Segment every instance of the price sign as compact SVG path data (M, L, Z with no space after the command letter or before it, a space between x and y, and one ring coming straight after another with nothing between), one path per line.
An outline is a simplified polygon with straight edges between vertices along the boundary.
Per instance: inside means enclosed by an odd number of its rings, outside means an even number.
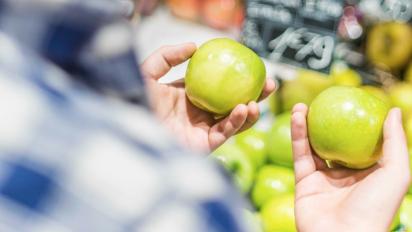
M243 42L262 56L276 62L282 62L297 66L324 72L328 72L333 59L333 54L336 42L336 28L343 9L343 0L251 0L247 2L246 19L243 30Z

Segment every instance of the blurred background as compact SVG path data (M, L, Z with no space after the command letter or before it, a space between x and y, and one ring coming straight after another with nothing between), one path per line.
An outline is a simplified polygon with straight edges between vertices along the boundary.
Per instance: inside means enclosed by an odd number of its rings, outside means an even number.
M237 0L137 0L135 13L132 20L136 25L137 39L136 43L141 60L160 46L194 41L198 46L210 39L218 37L228 37L240 41L255 51L264 59L268 72L268 76L277 80L281 88L266 101L261 104L261 118L255 127L237 136L220 147L213 155L232 175L241 192L250 199L254 208L245 212L257 232L263 228L267 231L294 231L293 204L293 187L294 183L290 134L290 111L294 104L301 102L308 104L322 91L330 86L339 85L360 87L392 106L396 106L402 109L405 127L410 147L412 143L412 0L251 0L247 1ZM408 195L392 225L391 231L412 231L412 195ZM166 82L185 77L186 64L182 64L169 73L162 81Z

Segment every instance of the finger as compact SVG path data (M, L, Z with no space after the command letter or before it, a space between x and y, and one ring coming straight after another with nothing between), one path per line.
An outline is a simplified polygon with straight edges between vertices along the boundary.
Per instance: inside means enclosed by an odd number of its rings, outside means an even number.
M261 101L268 97L268 96L276 90L277 86L274 80L270 78L267 78L263 89L258 101Z
M236 133L244 124L247 118L248 114L248 108L245 104L241 104L236 106L234 110L230 113L231 114L213 126L211 128L209 132L209 142L211 150L215 149L226 141L230 137Z
M404 174L401 175L406 177L405 179L409 180L409 158L408 153L407 144L404 131L402 125L402 119L401 112L399 108L393 108L389 113L385 121L384 126L384 134L383 151L382 164L384 168L388 168L390 170L397 171Z
M307 105L300 103L294 106L292 111L291 122L291 128L292 146L294 162L294 167L296 183L297 183L302 179L316 171L316 165L311 149L309 141L307 134L307 128L306 117L308 110Z
M196 50L197 49L195 43L186 43L181 45L169 46L164 46L157 50L144 61L141 68L143 75L147 78L152 78L157 80L166 74L172 67L182 63L191 57Z
M250 128L256 123L259 118L260 115L259 108L258 104L255 102L250 102L247 107L248 107L248 115L246 120L244 124L236 133L239 133L244 131Z

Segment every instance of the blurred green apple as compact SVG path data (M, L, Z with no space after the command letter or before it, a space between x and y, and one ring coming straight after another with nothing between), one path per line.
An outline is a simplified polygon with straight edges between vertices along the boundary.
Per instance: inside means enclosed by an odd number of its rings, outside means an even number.
M252 201L257 208L259 208L272 198L277 197L286 193L293 193L295 183L294 174L292 170L288 168L272 165L266 165L261 168L256 175L255 184L252 190L251 197L252 195Z
M357 87L361 85L362 81L361 77L355 70L351 69L345 65L338 64L332 66L331 74L330 75L332 80L333 80L335 85L344 86L348 86Z
M378 98L384 102L389 106L392 106L391 101L387 93L382 89L374 86L366 85L365 86L361 86L360 88L372 95Z
M401 205L400 210L400 223L405 226L408 231L412 231L412 195L406 195Z
M288 112L286 112L276 116L275 121L272 127L268 133L268 138L267 143L269 160L273 163L289 167L293 167L292 147L291 140L291 125L290 127L291 119L291 114Z
M247 209L244 209L244 217L249 230L247 231L258 232L263 232L263 227L262 222L260 218L260 216L257 212L253 212Z
M248 156L236 145L232 143L227 142L221 146L212 153L212 157L216 159L220 163L224 166L227 171L231 173L234 179L236 185L243 193L247 193L250 189L253 183L254 175L254 168L252 163Z
M296 232L295 220L294 213L294 194L286 194L281 196L273 198L266 203L263 207L261 211L261 216L265 232Z
M282 109L282 111L290 111L296 103L304 103L309 105L314 98L321 92L328 87L332 86L333 82L327 75L317 72L309 70L302 69L298 70L296 78L292 80L285 81L281 87L279 91L279 95Z
M406 83L399 83L394 85L389 89L389 94L391 101L394 106L399 107L402 111L404 119L405 117L406 119L407 115L412 114L412 84Z
M404 127L408 143L408 146L411 147L412 147L412 114L409 114L404 120L405 124L404 122Z
M409 152L409 157L410 171L412 174L412 148L411 146L408 148ZM412 184L410 184L409 189L409 193L412 194ZM412 228L411 227L411 232L412 232Z
M244 103L245 104L251 101L256 101L260 95L264 86L266 78L266 71L263 61L251 50L245 46L233 40L224 38L220 38L211 40L203 44L194 54L190 60L185 79L186 93L189 99L195 106L218 115L227 115L236 105Z
M235 141L242 150L248 155L250 159L253 163L256 169L263 165L266 161L267 156L266 143L266 133L257 129L253 127L235 136Z
M412 62L409 63L411 64L409 64L407 69L405 73L404 80L412 84Z
M313 101L308 114L308 130L310 142L313 148L320 157L326 160L335 162L349 168L362 169L370 166L377 162L381 155L382 133L383 124L388 111L388 106L379 99L358 88L352 87L337 86L329 88L323 92Z
M272 94L268 97L269 110L274 114L272 115L276 115L280 113L281 113L281 108L280 97L278 93L279 92L276 92Z

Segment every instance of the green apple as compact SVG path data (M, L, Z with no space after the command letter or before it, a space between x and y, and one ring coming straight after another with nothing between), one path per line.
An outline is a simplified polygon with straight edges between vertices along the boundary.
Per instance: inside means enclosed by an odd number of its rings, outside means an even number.
M291 119L291 114L288 112L286 112L276 116L275 121L272 127L268 133L267 148L268 146L268 155L269 159L272 163L281 165L289 167L293 167L292 145L291 140L291 125L290 127Z
M282 111L290 111L296 103L304 103L309 105L314 98L321 92L328 87L332 86L333 82L327 75L317 72L309 70L301 69L298 70L296 78L292 80L285 81L282 85L279 91L281 93L279 94L281 105Z
M186 73L185 80L186 93L189 99L195 106L218 115L227 115L237 104L245 104L251 101L256 101L260 95L264 86L266 78L266 71L263 61L251 50L245 46L233 40L224 38L220 38L211 40L205 43L195 52L190 60Z
M410 171L412 174L412 148L411 146L408 148L409 152L409 157ZM409 189L409 193L412 194L412 184L410 184ZM411 232L412 232L412 228L411 227Z
M256 176L255 183L251 193L252 201L257 208L259 208L272 198L277 197L286 193L293 193L294 191L295 180L293 171L291 169L283 167L271 165L266 165L261 168L258 172Z
M374 86L367 85L359 87L364 90L370 94L373 95L378 98L382 101L386 103L389 107L391 105L391 101L387 93L382 89Z
M391 101L392 102L394 106L399 107L402 111L404 118L405 118L410 114L412 114L412 84L406 83L400 83L393 85L389 90L389 94Z
M400 223L400 211L399 209L394 217L392 222L390 226L390 231L394 231L395 230L399 227Z
M308 131L310 142L313 148L320 157L326 160L335 162L349 168L360 169L369 167L377 162L381 155L382 133L383 124L387 114L389 107L379 99L358 88L352 87L339 86L329 88L323 92L313 101L308 114Z
M279 92L276 92L272 94L268 97L268 101L270 112L274 113L273 114L273 115L277 115L277 114L281 113L281 108L280 97L278 93Z
M335 85L357 87L361 85L362 81L361 77L355 70L351 69L345 65L339 64L337 64L332 67L331 74L331 78L334 82Z
M296 229L294 213L294 194L286 194L281 196L273 198L264 205L261 210L261 216L265 232L296 232Z
M244 217L249 230L247 231L259 232L263 232L263 227L262 222L260 218L260 216L257 212L253 212L247 209L244 209Z
M221 146L212 153L212 157L216 159L219 163L223 165L228 172L232 174L234 181L236 185L243 193L247 193L250 189L253 183L254 175L254 168L252 163L248 156L236 145L232 143L227 142Z
M408 146L411 147L412 147L412 114L410 114L403 120L405 121L404 126L405 131L408 143Z
M400 210L400 220L401 224L405 226L408 231L412 231L412 195L406 195L401 205Z
M266 161L267 156L266 143L266 133L257 129L253 127L235 136L235 141L242 150L249 156L253 163L256 169L263 165Z

